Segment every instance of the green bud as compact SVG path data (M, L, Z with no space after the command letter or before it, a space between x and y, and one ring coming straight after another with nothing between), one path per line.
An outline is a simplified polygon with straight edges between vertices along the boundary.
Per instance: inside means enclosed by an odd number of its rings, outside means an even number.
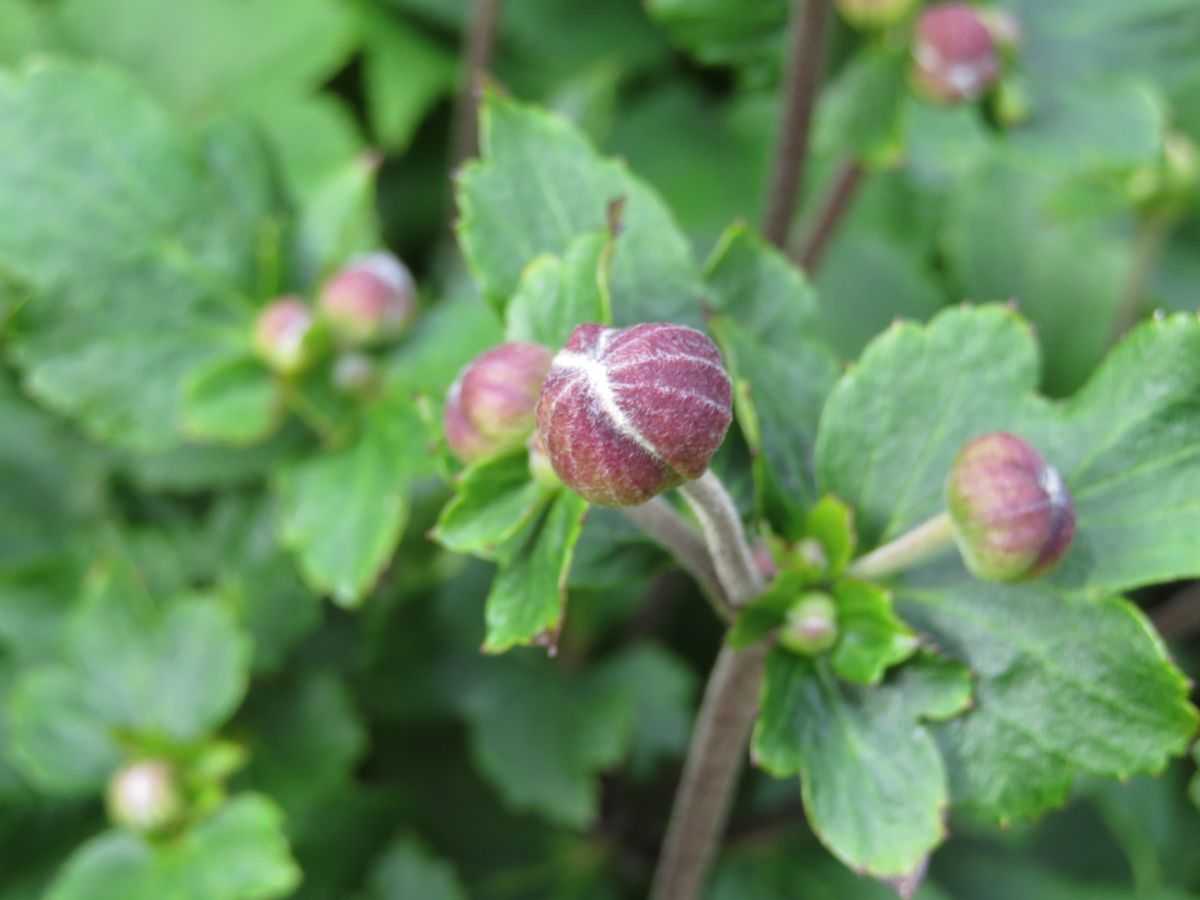
M529 437L527 441L529 470L531 478L541 486L551 490L555 490L562 487L563 483L555 471L545 448L543 441L539 432L535 430Z
M916 0L837 0L837 7L842 16L852 25L861 29L884 28L902 21L916 5Z
M801 655L814 656L824 653L836 643L838 635L836 608L832 599L826 594L818 592L804 593L787 612L784 623L777 632L777 639L783 647Z
M168 763L156 760L140 760L122 767L110 779L106 793L106 804L110 818L115 825L141 833L152 833L160 831L178 822L184 811L185 805L175 769Z

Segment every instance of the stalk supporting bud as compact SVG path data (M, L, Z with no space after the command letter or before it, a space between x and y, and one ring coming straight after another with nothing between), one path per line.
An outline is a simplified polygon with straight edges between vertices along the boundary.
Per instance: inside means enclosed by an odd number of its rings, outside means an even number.
M715 345L705 334L687 327L664 323L647 323L619 330L592 324L578 326L552 364L536 408L538 429L558 477L591 502L603 506L639 505L665 490L701 477L723 440L732 419L732 386Z
M447 441L454 454L467 463L517 449L528 437L535 427L535 409L551 358L550 350L540 345L515 341L484 352L466 367L451 387L447 397L443 425Z

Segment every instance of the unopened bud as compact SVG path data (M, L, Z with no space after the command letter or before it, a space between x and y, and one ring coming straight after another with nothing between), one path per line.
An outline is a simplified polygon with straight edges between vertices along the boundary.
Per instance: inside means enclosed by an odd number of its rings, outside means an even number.
M448 444L455 455L467 463L519 448L534 428L536 403L551 360L550 350L538 344L516 342L502 345L484 352L465 368L448 392L443 424Z
M902 20L912 9L917 0L837 0L837 8L844 18L852 25L859 28L885 28Z
M311 364L315 356L314 339L314 320L306 304L298 297L286 296L271 302L259 314L255 327L254 340L257 353L270 368L280 373L289 375L298 373Z
M777 639L782 646L796 653L813 656L823 653L831 648L836 642L838 635L836 608L832 599L826 594L817 592L803 594L788 611L783 624L777 632Z
M535 430L529 437L527 441L528 455L528 463L530 475L535 482L548 489L559 489L563 483L554 470L539 432Z
M162 761L144 760L125 765L110 778L106 793L106 803L110 818L116 825L143 833L158 831L177 822L184 810L184 801L177 783L175 771L171 765Z
M971 5L959 2L949 2L927 7L920 16L913 47L912 80L916 91L931 102L949 104L974 101L989 89L999 77L1000 64L992 34Z
M1058 471L1041 457L1029 444L1012 434L996 432L974 438L960 451L947 482L949 512L955 528L955 538L967 567L975 576L985 580L1014 581L1035 577L1055 565L1065 555L1075 531L1075 513L1072 499Z
M537 405L537 424L555 471L563 481L589 501L600 506L637 505L670 488L701 476L723 440L732 418L732 389L716 346L705 334L687 327L664 323L647 323L619 330L592 324L578 326L553 362Z
M338 357L334 364L332 375L334 385L339 392L354 397L362 397L370 395L379 384L378 366L370 356L360 353L345 353Z
M321 315L336 336L344 342L356 346L375 343L396 337L405 330L415 316L416 308L414 281L408 269L394 256L384 251L361 256L339 271L323 286L319 301Z

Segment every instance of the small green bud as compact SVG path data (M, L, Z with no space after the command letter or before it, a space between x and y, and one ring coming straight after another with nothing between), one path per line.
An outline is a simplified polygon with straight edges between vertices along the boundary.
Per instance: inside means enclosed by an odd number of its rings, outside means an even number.
M185 805L174 768L166 762L154 760L141 760L122 767L110 779L106 793L106 804L110 818L116 826L142 833L151 833L160 831L178 822L184 811Z
M315 337L313 316L302 299L294 296L286 296L275 300L262 309L255 324L254 344L259 357L274 371L287 375L297 374L309 366L315 358Z
M1028 443L1011 434L996 431L970 440L959 453L947 482L948 510L955 529L955 538L967 568L980 580L1015 581L1036 577L1054 566L1067 552L1075 530L1075 514L1072 498L1057 470L1044 460Z
M777 639L782 646L796 653L809 656L819 655L830 649L836 642L838 635L836 608L832 599L826 594L818 592L804 593L788 610L784 623L777 632Z
M848 23L860 29L885 28L903 20L914 7L917 0L837 0L837 8Z
M344 353L336 359L332 373L333 384L339 392L354 397L365 397L371 395L379 385L379 376L378 367L372 358L364 353Z

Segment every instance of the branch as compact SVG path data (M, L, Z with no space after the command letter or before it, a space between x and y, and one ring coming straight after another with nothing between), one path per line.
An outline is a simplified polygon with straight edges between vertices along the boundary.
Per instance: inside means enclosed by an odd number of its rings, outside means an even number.
M786 245L794 213L803 185L808 149L810 126L823 76L826 31L832 0L794 0L790 31L790 44L780 128L763 231L769 241L781 248Z
M463 54L466 67L456 104L452 144L452 172L478 153L478 111L480 92L491 61L503 0L476 0L465 38Z
M866 172L856 160L849 158L843 161L808 233L792 256L804 271L810 274L816 270L832 237L855 198Z

